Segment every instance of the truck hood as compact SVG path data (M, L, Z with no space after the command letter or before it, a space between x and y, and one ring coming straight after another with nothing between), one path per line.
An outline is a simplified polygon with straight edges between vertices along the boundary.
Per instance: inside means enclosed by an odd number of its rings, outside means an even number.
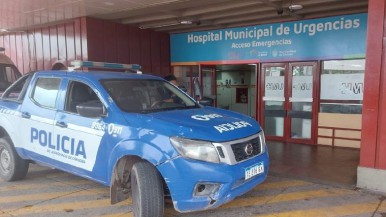
M142 124L147 123L148 127L146 128L155 130L167 136L179 136L192 139L196 139L217 142L228 141L246 137L261 131L260 125L253 119L247 116L226 110L209 107L205 107L203 108L199 108L183 110L177 110L158 112L144 115L142 122Z

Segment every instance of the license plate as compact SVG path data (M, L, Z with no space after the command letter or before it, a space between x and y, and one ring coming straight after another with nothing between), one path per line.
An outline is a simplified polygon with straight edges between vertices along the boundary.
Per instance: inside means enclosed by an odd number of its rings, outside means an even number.
M250 178L255 176L264 172L264 166L263 162L260 162L247 168L245 168L245 180L246 180Z

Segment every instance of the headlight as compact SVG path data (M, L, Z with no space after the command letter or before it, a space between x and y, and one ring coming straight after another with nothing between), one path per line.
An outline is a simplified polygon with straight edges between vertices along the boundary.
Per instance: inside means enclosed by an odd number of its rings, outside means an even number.
M218 154L213 144L209 142L205 141L195 140L186 139L179 137L171 137L170 140L172 144L181 155L188 158L205 161L209 162L218 163L220 162Z
M266 145L264 132L262 129L259 133L260 144L261 144L262 149L261 153L263 153L265 151Z

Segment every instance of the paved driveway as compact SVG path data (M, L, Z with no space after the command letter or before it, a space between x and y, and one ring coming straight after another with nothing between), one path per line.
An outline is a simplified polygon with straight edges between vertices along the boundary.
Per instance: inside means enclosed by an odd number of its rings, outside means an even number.
M179 213L174 210L170 202L166 204L165 217L242 217L246 216L285 217L289 216L304 217L348 216L367 217L386 217L386 203L383 196L360 191L344 187L340 187L283 177L279 175L270 175L266 182L247 194L235 200L216 209L193 213ZM80 216L84 217L99 216L132 216L130 201L126 201L115 205L109 205L109 189L97 183L49 168L31 164L30 171L25 180L14 182L6 182L0 181L0 217L11 216Z

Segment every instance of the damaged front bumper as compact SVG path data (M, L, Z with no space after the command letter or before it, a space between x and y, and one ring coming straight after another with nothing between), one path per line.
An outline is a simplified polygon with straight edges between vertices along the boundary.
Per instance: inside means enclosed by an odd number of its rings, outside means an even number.
M244 194L252 189L257 185L261 183L266 179L269 165L268 151L245 161L234 165L210 163L178 157L161 165L157 166L165 181L168 187L176 210L180 212L187 212L203 210L217 207L232 200L236 197ZM256 165L260 166L260 170L258 174L246 179L246 175L250 177L249 169ZM262 166L265 169L261 170Z

